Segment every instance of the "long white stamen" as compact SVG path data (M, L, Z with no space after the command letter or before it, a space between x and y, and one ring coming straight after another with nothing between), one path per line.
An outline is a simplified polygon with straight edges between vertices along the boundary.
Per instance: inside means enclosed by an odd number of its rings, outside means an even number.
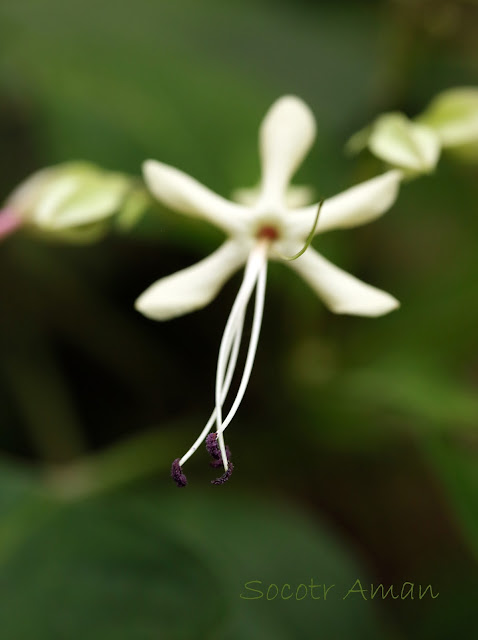
M217 437L225 472L228 468L228 463L224 440L222 433L222 412L221 389L223 385L224 373L226 366L228 349L237 316L244 316L250 298L260 273L266 261L267 242L260 242L250 254L245 276L240 290L237 296L227 322L221 343L219 354L216 381L216 411Z
M237 411L242 400L249 381L253 366L259 337L262 321L264 305L267 273L267 260L261 268L258 279L256 292L255 305L252 329L250 341L243 374L237 395L231 408L227 416L221 426L218 426L218 440L233 418Z
M230 387L235 369L241 341L243 328L244 316L238 317L238 322L236 325L232 343L226 376L222 390L221 398L223 403L226 397ZM216 409L214 409L208 421L200 435L185 455L180 459L179 464L181 466L189 459L203 442L210 431L216 419Z
M231 383L237 361L238 354L242 335L244 317L244 313L238 315L236 311L242 307L245 311L242 301L249 290L251 277L257 278L257 259L255 254L251 253L247 262L242 283L229 317L228 324L231 317L234 322L233 329L225 349L225 360L229 362L225 381L221 385L223 388L221 394L221 404L224 402ZM211 429L216 420L217 410L215 407L206 425L192 446L180 460L178 465L182 466L195 452L203 442ZM223 347L224 341L224 335L220 346Z
M244 322L244 313L238 317L233 336L232 348L230 348L227 356L228 360L227 372L221 390L221 405L223 404L227 396L235 370L241 342ZM214 408L213 414L215 412Z
M259 285L256 294L256 308L254 316L252 333L244 372L240 387L233 406L226 419L228 425L232 419L232 411L236 412L244 394L251 371L260 328L265 287L266 262L267 242L261 242L254 249L249 256L241 285L230 313L221 342L219 354L216 381L216 406L204 428L192 446L180 460L178 465L182 466L200 446L210 431L214 423L217 422L218 441L225 470L227 471L228 464L223 434L222 419L222 406L227 396L235 370L242 337L244 318L246 309L253 291L259 279L263 281L263 286ZM255 327L257 323L256 317L259 317L257 330ZM256 345L250 350L252 343ZM261 313L256 313L259 308ZM262 297L262 302L258 301Z

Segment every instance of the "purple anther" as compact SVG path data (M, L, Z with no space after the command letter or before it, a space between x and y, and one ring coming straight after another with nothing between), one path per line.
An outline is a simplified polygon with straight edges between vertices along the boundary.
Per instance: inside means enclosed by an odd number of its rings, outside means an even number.
M212 484L217 485L221 485L228 481L234 469L234 465L230 462L227 470L221 477L211 481Z
M221 455L219 458L214 460L210 462L210 466L214 468L218 468L222 466L223 464ZM225 449L226 453L226 457L228 461L229 463L231 459L231 452L228 446L226 445Z
M221 456L219 445L217 439L217 434L213 432L209 434L206 438L206 448L208 452L214 460L220 460Z
M210 433L206 439L206 449L213 459L213 461L209 463L211 467L216 468L222 466L222 458L220 448L218 444L217 437L217 433ZM226 453L226 457L229 462L231 458L231 452L227 444L225 448Z
M187 479L183 472L179 463L180 459L178 458L173 461L171 469L171 477L175 482L177 486L181 488L187 486Z

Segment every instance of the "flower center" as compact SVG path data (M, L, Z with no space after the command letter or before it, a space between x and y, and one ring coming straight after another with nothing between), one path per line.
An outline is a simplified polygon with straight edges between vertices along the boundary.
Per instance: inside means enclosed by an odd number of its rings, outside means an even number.
M279 232L275 226L269 225L263 225L259 230L255 236L259 239L264 239L272 241L278 240L279 236Z

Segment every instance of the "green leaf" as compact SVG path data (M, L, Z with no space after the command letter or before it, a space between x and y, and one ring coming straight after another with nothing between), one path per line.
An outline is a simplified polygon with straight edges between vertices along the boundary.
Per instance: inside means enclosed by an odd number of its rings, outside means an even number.
M368 639L382 637L373 606L363 606L363 601L349 599L344 602L343 597L358 577L367 582L366 573L343 546L336 533L328 530L324 523L309 519L298 509L283 503L232 493L229 488L229 494L189 494L179 499L173 494L163 501L162 513L181 536L206 554L216 566L223 582L223 588L231 601L230 617L223 636L229 640L247 638L286 640L293 637L316 640L318 627L325 637ZM309 585L313 578L315 584L336 585L330 591L326 600L313 600L310 596L300 601L296 599L296 591L299 584ZM275 599L267 600L267 588L275 583L280 589L285 583L290 584L292 596L290 600ZM256 600L240 598L251 594L244 584L255 579L263 584L248 585L261 590L264 596ZM276 592L272 586L270 596Z
M456 430L466 428L476 429L478 422L478 399L475 390L457 382L449 373L443 370L436 364L428 365L409 353L407 358L397 358L375 363L374 367L359 369L349 372L342 381L341 391L355 407L374 407L384 410L392 410L426 424L433 430Z
M54 515L40 526L35 521L31 521L28 537L23 526L23 541L15 546L6 557L2 553L2 605L0 616L3 637L21 640L29 638L50 639L60 638L102 640L113 639L150 640L158 638L200 640L207 636L208 629L224 617L226 609L213 569L207 566L207 562L158 522L159 505L156 499L150 499L148 510L139 511L134 497L58 505ZM31 513L41 511L39 503L34 506L25 498ZM3 521L1 533L6 525Z
M0 619L3 637L18 640L42 639L97 640L189 640L211 638L230 640L287 640L292 637L315 640L318 626L325 637L352 637L366 640L383 637L371 603L363 603L361 598L342 600L358 577L366 583L364 571L323 524L306 518L297 508L234 492L233 486L226 492L185 490L123 492L66 503L56 502L48 507L23 486L11 499L2 521L3 529L9 519L11 532L15 531L14 511L27 510L36 517L22 520L22 533L16 545L2 546L4 539L0 534L2 600ZM333 585L325 600L295 599L298 585L310 585L312 578L315 585ZM291 584L292 599L266 599L269 584ZM264 595L259 601L240 598L250 592L245 583L260 580ZM13 483L4 482L1 491L8 493ZM323 596L323 588L317 587L313 594Z
M476 432L458 435L454 439L441 437L429 438L423 442L423 447L431 463L440 479L449 498L449 504L476 558L478 559L478 461Z

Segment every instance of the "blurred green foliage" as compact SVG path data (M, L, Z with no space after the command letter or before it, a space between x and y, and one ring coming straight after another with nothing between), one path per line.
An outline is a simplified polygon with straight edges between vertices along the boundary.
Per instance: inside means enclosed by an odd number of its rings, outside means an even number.
M272 265L258 356L249 390L229 436L237 469L228 487L206 489L214 474L200 455L186 469L192 486L179 493L168 478L170 460L186 450L210 413L218 343L239 281L234 278L208 310L161 325L146 320L133 310L134 299L154 280L203 257L222 240L216 230L153 205L135 227L121 219L102 242L84 246L64 244L24 232L0 245L0 441L4 458L0 480L1 638L5 640L28 638L221 638L442 638L475 636L478 544L478 431L477 165L463 165L445 156L434 175L403 186L395 208L370 226L320 237L319 248L340 266L394 294L403 304L398 312L377 320L332 316L299 279L279 265ZM435 94L451 86L478 84L478 3L446 0L317 3L262 0L222 3L217 0L104 1L4 0L0 7L0 190L4 197L33 170L68 160L89 160L111 170L140 174L141 162L150 156L179 167L224 195L258 180L257 127L268 106L282 93L296 93L308 102L318 119L318 140L296 181L311 184L325 197L382 170L373 157L347 158L342 148L351 134L388 109L418 114ZM239 597L247 579L284 584L311 580L331 582L433 583L440 599L406 602L246 602Z
M353 585L361 570L326 530L319 529L296 510L238 494L232 504L226 496L216 496L193 490L178 500L177 494L149 489L65 503L47 501L30 487L24 478L12 476L12 471L5 468L2 475L6 496L15 492L15 507L7 503L3 509L2 542L2 583L8 586L3 597L2 626L20 640L41 632L45 637L92 638L203 638L207 637L242 638L289 638L296 633L307 634L316 623L318 606L322 622L336 637L353 634L359 638L380 638L380 627L372 607L363 607L358 599L346 604L347 616L342 615L342 596L320 604L310 598L304 603L267 600L251 603L239 598L240 593L248 594L244 584L259 578L281 583L284 575L295 588L313 571L316 583L339 584L345 594ZM9 529L10 543L5 552L6 541Z

